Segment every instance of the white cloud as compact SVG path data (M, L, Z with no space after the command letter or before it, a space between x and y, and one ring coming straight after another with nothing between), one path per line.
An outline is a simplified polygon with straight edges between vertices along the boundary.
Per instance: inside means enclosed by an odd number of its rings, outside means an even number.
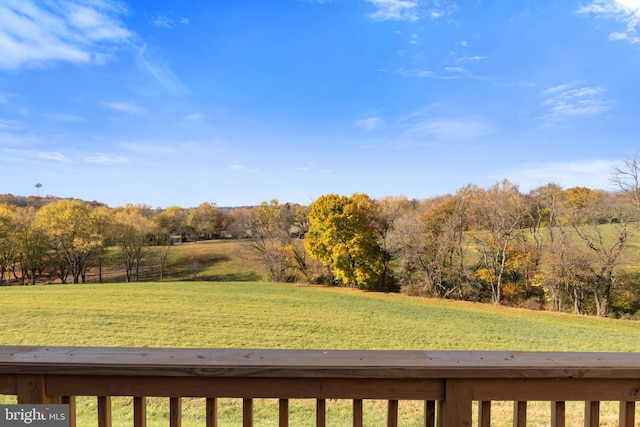
M176 150L171 146L163 145L157 142L147 142L143 141L141 142L124 142L120 143L120 147L128 151L137 153L145 155L161 155L159 156L176 155Z
M151 52L147 51L147 46L145 43L138 51L137 60L139 65L152 76L170 93L177 95L182 94L186 92L186 88L182 82L173 72L170 68L167 61L156 58L155 52Z
M166 15L161 14L152 19L151 23L157 26L162 28L169 29L176 27L176 21L172 18ZM188 18L184 17L180 17L177 22L182 25L188 25L190 22Z
M134 102L128 101L129 102L121 101L113 101L115 102L110 102L103 104L107 107L115 110L121 112L129 114L140 114L145 112L145 110Z
M190 122L194 122L201 121L203 117L202 114L198 113L193 113L184 117L184 120Z
M418 19L417 10L418 4L418 0L366 0L375 7L375 11L367 15L370 19L379 21L392 20L399 20L414 21Z
M58 121L71 123L72 122L82 122L86 121L86 119L80 116L75 115L71 114L55 113L49 113L51 114L47 114L47 116Z
M447 142L450 141L473 140L487 136L495 132L494 127L482 119L477 117L445 118L426 118L421 114L417 114L406 119L403 119L398 123L405 128L408 134L433 138L439 141Z
M506 176L511 182L518 182L523 191L529 191L543 185L550 183L555 183L564 188L570 188L578 186L583 186L595 189L609 189L611 185L611 175L612 167L619 162L607 160L582 160L570 162L530 163L519 165L517 169L506 173L501 176L495 175L492 179L501 179Z
M131 160L124 156L120 156L106 155L103 154L99 155L93 155L85 157L85 162L90 163L94 163L106 165L117 163L123 163L128 162Z
M124 25L120 18L129 12L123 4L115 0L72 0L56 2L39 2L32 0L3 0L0 7L0 69L18 69L24 67L44 66L60 61L79 63L100 63L104 61L110 48L127 42L133 35Z
M543 91L543 96L548 97L541 105L550 111L546 117L555 120L559 120L567 118L574 118L594 116L608 111L615 102L604 97L605 89L598 87L575 87L575 83L566 83Z
M59 152L38 152L36 156L42 159L58 161L66 163L70 163L71 162L69 158L68 158L63 154Z
M230 169L243 172L250 173L257 172L258 170L253 168L249 168L245 166L239 164L235 164L230 166Z
M170 18L164 15L159 15L151 21L153 24L160 27L170 29L168 28L172 28L175 26L175 22Z
M383 128L385 123L383 118L375 116L366 118L355 121L354 125L360 129L366 131L374 131Z
M609 40L626 40L635 43L640 43L640 38L637 31L640 24L640 0L595 0L588 4L578 8L577 12L583 14L591 14L599 17L604 16L619 22L625 26L625 30L610 33Z

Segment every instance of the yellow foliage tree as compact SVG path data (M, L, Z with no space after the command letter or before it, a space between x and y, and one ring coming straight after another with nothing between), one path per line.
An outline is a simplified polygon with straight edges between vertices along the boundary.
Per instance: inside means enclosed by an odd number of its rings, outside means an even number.
M310 226L305 239L305 247L311 256L329 267L336 280L348 286L369 290L383 291L394 290L392 284L388 282L383 274L385 265L385 254L379 240L379 220L374 203L366 194L354 194L349 197L330 194L318 198L311 206L309 216Z

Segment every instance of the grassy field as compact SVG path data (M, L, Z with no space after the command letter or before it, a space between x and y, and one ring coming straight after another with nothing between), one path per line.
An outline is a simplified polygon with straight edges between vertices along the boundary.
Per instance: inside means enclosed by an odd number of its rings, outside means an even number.
M0 345L79 345L178 347L320 348L351 349L455 349L581 351L640 351L640 323L631 321L600 319L564 314L523 310L477 303L417 298L396 294L365 293L351 289L312 287L260 282L151 282L147 283L66 285L0 288L0 321L3 326Z
M0 288L0 320L3 326L0 345L43 345L285 348L368 349L446 349L584 351L640 351L640 323L516 309L483 304L409 297L397 294L377 294L339 288L327 288L258 282L195 282L64 285ZM240 400L226 399L219 402L220 426L239 426L242 412ZM255 426L277 426L277 406L273 400L257 400L255 406ZM314 425L313 401L292 401L290 425L301 426ZM187 399L184 404L183 426L204 426L204 399ZM168 404L166 399L150 399L148 413L149 426L167 426ZM329 425L338 426L349 425L351 414L348 402L332 401L329 406ZM421 402L401 402L401 426L420 426ZM114 425L131 425L131 398L114 398ZM365 408L367 426L385 426L384 402L368 401ZM95 426L95 399L83 398L79 400L79 426ZM531 403L530 408L531 425L548 425L548 404ZM510 404L495 403L494 410L495 426L510 426ZM602 425L616 425L615 406L604 404ZM583 409L574 405L575 411L568 410L567 425L579 425Z

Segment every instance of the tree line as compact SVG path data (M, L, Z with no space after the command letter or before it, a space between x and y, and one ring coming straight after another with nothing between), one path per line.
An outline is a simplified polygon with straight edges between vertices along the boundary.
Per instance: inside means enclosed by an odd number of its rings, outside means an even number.
M638 256L637 221L640 208L637 156L614 169L612 177L618 191L608 192L581 187L564 189L552 182L523 194L517 185L503 179L487 189L468 184L452 194L420 200L397 196L373 199L365 194L323 195L307 206L269 201L253 207L222 209L209 202L190 209L174 206L160 210L134 204L116 208L72 199L33 199L33 203L12 203L5 197L0 204L0 285L12 281L31 285L46 274L64 283L85 282L88 268L96 269L101 282L107 248L117 248L119 267L126 281L139 281L140 266L152 247L159 258L161 281L171 246L177 242L225 238L241 239L265 266L272 280L339 285L371 291L397 292L434 297L462 299L603 316L635 316L640 310L640 271L632 265Z

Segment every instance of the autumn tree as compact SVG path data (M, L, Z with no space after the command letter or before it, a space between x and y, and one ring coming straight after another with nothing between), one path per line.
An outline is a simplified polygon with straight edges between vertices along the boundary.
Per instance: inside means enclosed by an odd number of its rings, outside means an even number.
M194 242L197 242L200 238L210 239L214 236L219 234L221 227L221 214L219 209L213 203L201 203L198 207L189 209L186 214L186 224L189 235Z
M525 215L525 205L518 186L505 180L495 184L487 190L479 190L475 192L473 201L474 231L472 235L480 257L479 266L476 272L475 276L487 284L491 288L492 301L497 304L501 304L505 275L509 273L513 274L518 262L524 255L512 246L520 238L521 230Z
M26 284L26 279L30 277L30 284L35 285L38 272L42 270L44 266L48 247L48 243L46 231L38 222L36 216L37 212L35 208L30 206L19 209L19 219L15 233L16 241L16 257L20 264L21 272L20 280L22 285Z
M304 208L296 205L286 204L281 204L275 199L268 202L264 202L250 210L248 227L251 237L247 242L249 246L260 258L268 270L271 278L276 281L287 281L294 280L297 275L301 275L308 281L308 268L305 251L294 235L304 234L306 212Z
M377 229L379 237L379 241L382 251L382 255L383 267L380 279L382 283L386 283L389 286L395 287L397 281L392 264L395 258L392 234L396 226L396 222L404 215L409 212L414 210L416 204L404 196L386 196L373 201L377 217Z
M179 206L174 205L167 208L158 213L154 218L154 220L158 228L169 236L180 236L180 238L186 237L188 233L187 218L187 210Z
M421 265L425 273L425 287L430 295L445 297L456 295L462 298L462 286L466 278L464 259L464 235L469 225L469 198L474 189L470 187L461 188L454 196L446 196L436 201L421 215L421 233L423 244L421 259Z
M95 259L98 269L98 279L99 283L103 283L103 268L107 255L107 247L114 242L113 236L114 234L114 222L113 213L107 206L99 206L92 210L89 218L96 236L97 242L95 252Z
M305 246L310 255L330 268L336 280L347 286L370 290L380 291L395 290L394 284L384 281L385 253L380 243L379 218L373 201L366 194L354 194L349 197L330 194L318 198L311 206L309 215L310 227L305 239Z
M47 230L48 238L50 244L57 258L61 282L66 282L65 271L68 269L74 283L79 283L81 276L84 280L90 257L102 242L91 220L92 208L86 203L82 201L64 199L49 204L40 209L37 214L37 219L42 227Z
M6 274L16 260L17 241L16 236L19 217L18 216L18 208L12 205L0 204L0 285L4 285L5 283Z
M616 271L623 259L623 255L631 235L629 227L630 217L627 210L622 206L613 202L612 197L603 191L593 190L583 187L577 187L566 190L564 206L564 214L583 246L591 255L588 259L589 270L591 274L590 284L596 307L596 315L602 317L607 316L613 288L617 281Z
M116 243L120 248L121 259L125 270L125 282L138 281L142 261L148 252L150 238L154 232L153 222L148 208L131 204L116 209L114 226Z

